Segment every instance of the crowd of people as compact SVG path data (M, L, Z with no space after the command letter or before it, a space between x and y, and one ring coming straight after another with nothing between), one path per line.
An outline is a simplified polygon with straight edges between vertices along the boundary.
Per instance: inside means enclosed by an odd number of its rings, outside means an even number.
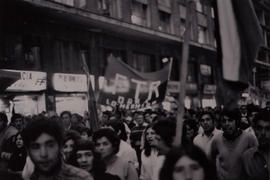
M49 115L45 112L31 117L27 117L14 113L9 123L6 113L0 112L0 179L51 180L147 180L269 180L270 128L270 102L268 107L262 108L253 104L241 106L237 109L231 110L224 108L217 108L186 109L183 124L181 145L174 145L176 130L176 120L175 113L151 109L131 111L125 110L105 111L98 121L100 129L94 129L90 127L91 116L82 116L65 111L58 115Z

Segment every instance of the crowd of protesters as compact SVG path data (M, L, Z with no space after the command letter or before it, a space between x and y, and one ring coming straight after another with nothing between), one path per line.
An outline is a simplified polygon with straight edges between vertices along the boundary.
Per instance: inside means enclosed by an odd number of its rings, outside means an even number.
M98 122L100 128L93 130L90 126L91 116L86 113L84 117L67 111L62 112L59 116L55 114L49 115L45 112L31 117L25 117L19 114L14 114L9 122L5 113L0 113L0 179L13 179L36 180L46 179L69 180L93 180L194 180L269 180L270 128L270 102L264 109L252 104L241 106L237 109L231 110L224 108L216 108L186 109L183 124L181 145L175 146L174 141L176 133L176 118L174 113L163 110L155 110L149 109L133 111L117 109L113 111L104 111Z

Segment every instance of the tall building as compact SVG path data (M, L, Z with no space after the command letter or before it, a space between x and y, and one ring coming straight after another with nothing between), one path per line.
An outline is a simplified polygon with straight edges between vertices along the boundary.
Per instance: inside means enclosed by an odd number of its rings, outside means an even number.
M168 87L168 93L176 93L180 91L173 85L178 84L183 41L183 35L185 31L186 13L186 0L1 0L0 5L0 68L20 73L21 78L9 86L1 95L2 99L12 100L15 105L15 111L26 114L38 113L46 110L60 112L64 110L71 110L82 114L87 109L86 78L82 70L81 55L85 56L91 73L91 78L95 92L98 92L107 63L107 58L111 55L118 57L123 61L139 71L146 72L155 71L163 67L169 60L173 60L173 66ZM193 107L215 104L216 82L216 43L214 35L214 15L212 7L201 3L197 1L194 11L195 13L193 18L190 49L190 56L188 64L186 103Z
M250 88L250 92L251 98L256 100L258 103L263 105L264 107L265 102L270 99L270 45L270 1L266 0L258 0L260 1L253 0L254 5L257 16L260 22L261 27L263 32L263 42L258 55L256 62L255 67L253 71L252 88Z

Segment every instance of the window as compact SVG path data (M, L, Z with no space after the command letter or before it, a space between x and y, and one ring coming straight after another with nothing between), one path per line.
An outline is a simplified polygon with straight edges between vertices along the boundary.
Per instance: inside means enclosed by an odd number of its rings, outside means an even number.
M131 19L132 23L144 26L150 26L150 22L148 22L148 11L147 4L143 4L136 1L132 1L132 12Z
M205 33L207 33L206 28L202 26L198 26L198 42L203 44L208 42L205 41L207 40L206 39L207 34Z
M139 71L144 72L149 72L154 71L156 70L155 65L155 63L154 56L146 54L140 53L133 53L133 61L131 65L131 66Z
M214 18L215 18L215 14L214 9L215 8L211 7L211 17Z
M197 81L197 71L198 73L196 66L197 68L197 64L194 62L188 62L188 66L187 79L186 78L187 83L196 83Z
M172 0L158 0L158 3L162 5L167 7L171 7L171 3L170 5L171 1Z
M180 36L183 36L185 32L186 28L185 26L186 20L181 18L180 21Z
M169 33L171 32L171 15L163 11L159 11L159 15L160 21L159 30Z
M80 54L81 56L81 47L80 43L76 42L69 41L65 40L56 40L55 45L55 49L54 47L55 53L55 58L56 64L55 68L57 68L56 71L71 72L81 72L81 63L77 63L79 62L75 59L79 60L81 59Z
M196 1L196 10L199 12L203 13L203 7L200 1Z
M186 6L185 6L181 4L179 6L180 18L186 19Z
M121 8L121 0L98 0L98 8L102 14L108 16L116 18L120 18L122 17Z

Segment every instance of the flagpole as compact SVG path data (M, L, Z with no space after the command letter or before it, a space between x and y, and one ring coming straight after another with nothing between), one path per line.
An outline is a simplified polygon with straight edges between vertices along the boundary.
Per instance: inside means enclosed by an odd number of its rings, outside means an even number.
M174 145L177 146L181 145L182 141L182 133L185 110L185 108L184 101L186 93L186 79L188 66L189 52L189 46L191 34L191 30L192 22L194 15L195 5L194 0L188 0L186 3L186 10L187 8L186 15L186 20L185 27L184 40L182 48L182 58L180 70L179 75L180 82L179 102L177 114L176 131L176 136L174 141Z
M99 127L98 126L98 115L96 105L96 101L92 86L90 79L90 72L88 66L86 62L85 54L83 53L81 53L81 57L83 68L84 71L87 77L87 91L88 105L88 109L89 115L88 113L89 119L89 123L91 127L90 127L92 131L96 131ZM90 118L91 117L93 118Z

